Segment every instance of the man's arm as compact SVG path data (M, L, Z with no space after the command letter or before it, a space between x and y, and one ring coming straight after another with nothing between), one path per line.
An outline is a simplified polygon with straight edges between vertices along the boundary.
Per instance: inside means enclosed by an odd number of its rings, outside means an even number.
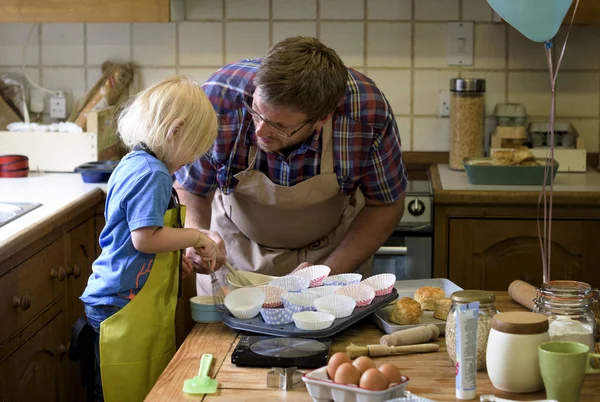
M214 192L207 196L201 196L193 194L183 188L181 184L175 180L174 187L178 194L182 205L186 205L186 212L185 227L197 229L209 229L211 220L211 204L214 196Z
M366 204L354 220L338 246L323 263L333 270L330 275L355 271L361 264L373 255L376 251L390 236L400 220L404 211L404 194L398 200L391 204L386 204L371 200L365 200Z

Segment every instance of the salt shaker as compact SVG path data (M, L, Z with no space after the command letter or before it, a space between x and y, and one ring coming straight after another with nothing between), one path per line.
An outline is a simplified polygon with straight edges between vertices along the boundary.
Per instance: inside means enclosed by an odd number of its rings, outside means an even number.
M548 342L550 338L548 331L548 317L542 314L529 312L509 312L496 314L492 320L492 327L488 340L486 356L487 370L490 380L495 388L506 392L523 393L539 391L544 388L539 366L538 353L538 347L541 343Z

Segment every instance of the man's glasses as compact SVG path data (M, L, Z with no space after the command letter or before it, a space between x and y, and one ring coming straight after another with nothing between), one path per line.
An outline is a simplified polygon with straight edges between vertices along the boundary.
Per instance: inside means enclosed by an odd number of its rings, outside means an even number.
M269 125L276 133L280 135L288 138L290 137L299 131L312 121L310 119L303 124L298 128L290 133L286 132L283 128L278 127L255 110L243 99L242 101L244 105L249 112L252 116L255 122L260 120Z

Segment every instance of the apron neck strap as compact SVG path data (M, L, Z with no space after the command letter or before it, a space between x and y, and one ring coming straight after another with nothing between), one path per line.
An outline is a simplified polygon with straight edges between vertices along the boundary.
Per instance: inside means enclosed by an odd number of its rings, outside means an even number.
M150 149L144 142L140 142L133 147L133 151L143 151L158 159L157 155L151 150Z
M331 118L325 122L322 128L321 137L322 144L321 163L321 174L326 173L334 173L333 152L333 148L332 143L333 141L332 118Z

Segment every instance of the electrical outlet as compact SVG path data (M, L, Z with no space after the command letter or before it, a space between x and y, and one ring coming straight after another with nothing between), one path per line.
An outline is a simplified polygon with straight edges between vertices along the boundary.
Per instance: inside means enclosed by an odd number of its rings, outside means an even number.
M442 117L446 117L450 116L450 91L444 90L440 90L439 107L439 116Z
M57 93L59 94L51 95L49 99L50 108L50 117L54 119L66 119L67 115L66 98L62 92Z

